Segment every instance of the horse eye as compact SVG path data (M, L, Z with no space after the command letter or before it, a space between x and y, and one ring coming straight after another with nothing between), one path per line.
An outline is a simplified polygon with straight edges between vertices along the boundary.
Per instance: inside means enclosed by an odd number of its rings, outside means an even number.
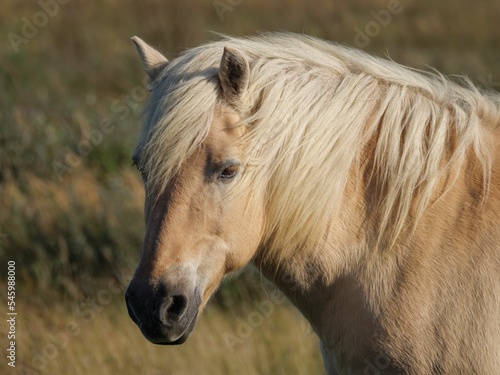
M237 174L239 170L239 165L237 164L233 164L224 168L219 174L218 178L219 180L227 182L233 179Z

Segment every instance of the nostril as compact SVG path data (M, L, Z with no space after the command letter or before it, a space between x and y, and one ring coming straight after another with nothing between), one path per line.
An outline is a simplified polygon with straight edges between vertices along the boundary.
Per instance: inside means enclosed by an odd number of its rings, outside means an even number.
M170 325L179 321L187 310L187 297L183 295L175 295L165 299L161 308L161 315L160 319L165 325Z
M168 312L175 315L180 316L184 313L187 307L187 298L183 295L172 296L172 302L168 309L167 310Z

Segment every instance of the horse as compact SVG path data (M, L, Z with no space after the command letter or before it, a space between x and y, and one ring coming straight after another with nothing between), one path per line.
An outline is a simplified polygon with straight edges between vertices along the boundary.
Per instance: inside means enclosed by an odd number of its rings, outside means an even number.
M183 344L192 332L199 314L221 282L250 264L279 288L306 318L318 337L327 374L498 374L500 361L500 95L475 88L469 79L452 80L436 72L419 71L351 48L307 36L288 33L269 33L247 38L225 37L186 51L172 61L137 37L132 37L149 79L150 97L144 112L144 122L132 159L142 177L146 193L145 204L146 231L137 268L124 296L130 316L148 340L156 344Z

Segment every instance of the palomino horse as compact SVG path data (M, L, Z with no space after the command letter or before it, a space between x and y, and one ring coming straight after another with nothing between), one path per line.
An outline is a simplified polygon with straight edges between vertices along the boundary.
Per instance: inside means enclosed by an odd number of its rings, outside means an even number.
M326 370L330 374L499 374L500 366L500 96L480 92L467 81L461 86L433 73L418 72L352 49L307 37L288 34L269 34L249 39L226 38L189 50L171 62L137 37L133 38L150 80L151 97L145 112L145 123L132 159L143 177L146 192L145 215L147 228L139 264L125 296L129 313L147 339L156 344L181 344L190 336L199 313L225 276L251 263L280 288L308 320L319 337Z

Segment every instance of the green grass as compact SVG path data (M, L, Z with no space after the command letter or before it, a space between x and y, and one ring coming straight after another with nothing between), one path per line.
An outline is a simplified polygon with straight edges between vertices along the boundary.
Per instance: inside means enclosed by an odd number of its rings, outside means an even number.
M41 9L38 2L6 1L0 12L0 266L0 285L4 286L4 264L13 259L17 262L18 301L20 305L19 346L20 363L29 364L35 350L39 350L68 322L78 318L75 306L98 293L109 281L113 268L133 272L144 230L142 209L143 195L141 183L129 157L139 130L144 99L142 84L145 75L129 37L137 34L172 58L184 50L214 38L208 30L235 35L247 35L270 30L301 32L355 46L357 29L364 30L377 14L388 9L388 1L381 0L341 2L292 0L273 2L263 0L235 2L158 0L141 2L110 0L93 3L82 0L71 0L59 8L38 31L15 51L9 41L9 32L23 37L24 16L30 21ZM58 353L41 373L54 374L114 373L129 374L260 374L321 373L321 364L314 335L304 333L293 309L287 304L277 306L275 312L246 340L231 351L221 341L221 333L238 331L238 318L245 317L255 309L253 302L266 297L258 282L251 276L222 287L201 318L193 337L182 348L156 347L146 342L126 314L122 297L116 294L109 305ZM400 0L401 10L368 41L365 50L417 68L433 67L448 75L467 75L476 83L488 89L500 89L500 34L497 21L500 17L500 1L487 0L473 4L465 0L423 1ZM221 21L214 4L228 4ZM0 303L5 306L5 297L2 292Z

